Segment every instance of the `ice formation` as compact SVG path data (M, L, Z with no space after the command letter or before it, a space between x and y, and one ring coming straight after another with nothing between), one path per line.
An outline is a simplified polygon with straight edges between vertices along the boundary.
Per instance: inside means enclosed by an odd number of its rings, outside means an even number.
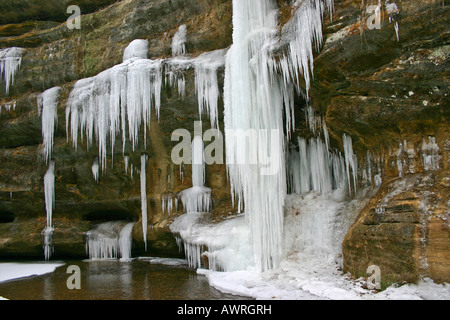
M357 177L358 167L357 158L353 151L353 142L351 138L345 134L344 133L343 140L344 148L345 162L347 178L350 194L352 191L351 185L352 187L351 181L353 181L354 192L355 191L356 193L357 187ZM352 177L354 179L351 179L351 175ZM351 168L351 173L350 171Z
M320 137L312 138L308 142L303 138L298 138L298 151L296 147L290 151L288 162L288 183L290 188L290 192L296 194L304 194L313 191L323 194L327 194L346 185L347 181L347 177L344 157L339 152L330 150L326 143Z
M224 87L226 158L233 199L237 202L239 213L245 208L245 220L249 230L249 241L251 248L252 264L260 271L276 268L282 259L283 236L283 207L287 192L285 142L290 136L294 125L293 106L295 89L301 94L298 84L301 75L305 80L307 92L313 70L313 47L322 45L322 19L326 7L332 9L333 1L327 0L297 1L295 16L283 29L282 41L278 38L277 9L275 1L269 0L255 2L248 0L233 0L233 44L227 54L225 64L225 83ZM315 117L313 110L309 108L310 127L313 131L323 125L325 140L315 139L310 141L309 163L304 163L309 178L300 182L299 175L291 176L291 184L301 191L306 192L317 189L325 193L350 180L350 174L356 177L356 160L353 152L351 140L344 135L345 156L330 152L328 133L320 118ZM208 249L209 254L215 252L212 243L185 239L189 234L180 233L185 245L185 249L191 264L199 266L199 257L203 246ZM280 44L288 48L287 53L278 59L274 58L273 51L279 49ZM300 153L296 153L297 159L293 161L300 175ZM307 149L306 141L300 141L301 148ZM214 269L228 269L219 264ZM306 151L301 155L305 160L308 155ZM205 75L197 78L198 84ZM199 98L207 94L198 93ZM355 178L352 183L356 186Z
M145 246L145 250L147 250L147 245L148 225L148 221L147 188L147 182L146 167L148 159L148 155L142 155L141 158L141 171L140 175L141 191L141 203L142 219L142 223L143 235Z
M423 143L421 149L422 157L422 161L423 167L425 171L430 171L439 170L440 168L440 164L442 157L440 154L440 149L437 143L436 142L436 138L434 137L429 137L428 144L424 138Z
M3 77L6 85L5 89L7 94L9 94L10 87L14 84L14 80L15 76L21 65L22 61L22 56L24 49L17 47L13 47L9 48L0 50L0 78Z
M75 84L69 97L66 108L66 126L67 138L71 137L74 148L78 148L78 140L86 137L87 147L92 148L95 138L99 151L99 159L102 170L106 170L108 147L113 155L116 139L121 135L123 152L129 140L134 151L138 145L142 128L145 146L147 142L147 133L151 120L152 108L159 119L161 104L161 92L164 81L171 87L177 87L180 97L185 97L185 79L184 72L190 68L196 68L196 82L200 113L205 112L210 116L212 124L217 125L219 90L217 76L217 69L224 65L225 49L203 54L195 58L179 57L163 60L152 60L143 58L146 44L146 40L132 41L124 56L124 62L104 71L93 77L80 80Z
M42 118L42 131L44 151L44 157L47 164L52 156L54 142L54 138L55 128L57 124L57 109L60 90L60 87L55 87L47 90L38 96L37 100L38 108L38 113Z
M291 114L291 109L284 112L282 80L274 72L271 50L277 38L276 2L267 0L255 2L250 0L234 0L233 5L233 44L227 55L226 62L224 96L225 112L226 158L232 191L232 195L240 205L245 202L245 211L251 231L254 257L258 269L262 271L276 267L281 257L284 198L286 194L285 159L284 151L283 114ZM240 131L252 134L255 138L251 144L236 143L234 134L229 133ZM266 175L262 174L267 167L269 155L280 164L274 173ZM239 158L247 159L244 164ZM267 132L277 132L275 136Z
M177 56L182 55L186 53L186 45L185 47L187 29L186 25L181 25L175 34L172 40L172 44L171 46L172 50L172 54L173 56Z
M166 215L171 216L174 210L174 200L175 202L175 212L177 209L178 201L176 197L175 200L172 194L167 194L162 196L162 207L163 215L168 214Z
M218 51L208 52L201 55L194 60L195 74L195 81L199 110L200 118L203 113L205 113L209 116L211 123L211 128L219 128L218 113L218 105L220 92L217 73L219 68L223 67L225 63L226 50L216 50Z
M45 197L46 217L47 215L46 223L46 227L43 231L44 243L44 252L45 260L49 260L53 253L53 235L54 229L52 220L53 218L53 210L55 206L55 165L54 161L50 161L49 167L47 172L44 178L44 191Z
M201 136L195 136L192 143L192 179L193 187L189 189L182 191L179 196L186 213L205 212L209 212L211 208L211 189L205 187L205 172L204 149L204 145Z
M293 80L298 84L300 77L304 78L306 86L306 95L308 95L311 79L313 75L314 67L313 61L314 45L318 50L322 43L323 39L322 30L322 24L324 13L327 8L330 12L333 10L334 0L298 0L293 4L297 9L293 18L283 28L283 42L287 43L288 47L288 52L285 58L287 62L281 65L284 74L294 75Z
M14 111L16 108L16 100L13 100L13 101L5 103L4 108L6 112L11 112L12 109ZM2 107L0 104L0 116L2 112Z
M132 235L132 231L135 223L129 223L121 221L114 221L101 224L94 229L86 233L86 250L90 259L95 260L119 259L123 261L127 261L131 259Z
M148 55L149 44L148 40L139 39L135 39L137 40L134 40L128 45L124 51L123 58L124 63L125 61L130 59L135 58L147 59Z
M200 268L205 267L211 270L228 272L246 269L254 264L253 259L252 248L250 241L249 229L244 216L240 216L218 224L212 224L207 222L209 217L207 213L197 213L193 212L184 215L176 219L174 223L170 225L170 230L177 235L180 248L184 248L184 252L189 266L193 268ZM205 265L205 260L207 260L207 265Z
M397 41L400 41L399 36L399 24L397 20L396 22L396 17L400 12L400 11L396 3L395 2L391 3L387 2L385 4L387 12L388 12L389 20L389 22L394 22L394 28L396 33Z
M99 182L99 163L98 158L95 158L92 165L92 173L95 181L98 182Z
M127 139L131 142L134 151L139 141L139 133L142 125L144 129L144 139L146 144L147 129L150 125L152 108L155 108L158 118L161 104L162 70L162 60L152 60L136 58L132 58L99 74L94 77L80 80L75 84L68 101L66 109L66 129L68 137L70 130L73 146L77 149L79 132L82 138L86 136L88 148L92 146L95 136L98 145L100 164L104 171L106 167L108 141L113 151L115 145L116 137L121 133L124 150Z

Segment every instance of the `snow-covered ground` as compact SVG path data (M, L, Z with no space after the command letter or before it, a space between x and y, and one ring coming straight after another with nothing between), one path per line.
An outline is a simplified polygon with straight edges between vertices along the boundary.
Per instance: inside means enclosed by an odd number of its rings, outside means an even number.
M3 282L23 278L33 276L37 276L45 274L54 272L57 268L64 265L64 263L43 263L36 262L34 263L0 263L0 283Z
M57 268L64 265L64 263L57 263L37 262L32 263L0 263L0 283L7 281L19 279L34 276L38 276L54 272ZM0 296L0 300L8 300L5 298Z
M428 279L424 279L418 283L401 286L393 286L380 293L367 289L365 279L354 280L342 273L342 242L354 220L359 208L365 204L367 197L361 196L349 201L343 198L342 190L338 190L325 196L315 192L302 195L291 195L287 197L285 209L284 248L284 258L278 268L260 274L251 262L251 247L241 245L249 241L245 218L241 216L217 225L205 224L198 214L189 214L181 217L174 225L182 239L189 244L189 248L205 246L210 251L205 253L209 258L211 270L198 269L198 273L206 276L213 287L227 293L264 300L270 299L287 300L395 300L440 299L450 300L450 284L439 285ZM218 272L214 270L225 270L225 272Z
M393 286L382 292L378 293L363 288L364 280L353 281L340 274L337 270L327 266L317 265L315 269L309 270L301 265L298 258L283 262L279 269L261 274L253 271L217 272L201 269L197 271L208 278L210 285L225 293L251 297L260 300L450 300L450 284L441 285L435 284L431 279L424 279L417 284L411 284L398 287Z

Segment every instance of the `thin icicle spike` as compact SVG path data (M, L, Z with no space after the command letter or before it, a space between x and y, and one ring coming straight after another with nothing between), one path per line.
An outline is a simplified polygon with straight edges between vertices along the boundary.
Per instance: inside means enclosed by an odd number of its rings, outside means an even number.
M354 190L356 193L357 189L357 160L356 156L353 151L353 143L351 137L350 137L345 134L344 134L343 138L344 150L346 170L347 177L349 189L349 192L352 193L351 184L352 186L351 181L353 181ZM350 168L352 172L351 174L350 172ZM352 179L350 178L352 175Z
M21 65L22 61L22 56L24 49L17 47L13 47L9 48L0 50L0 78L3 77L5 84L5 90L7 95L9 94L10 88L14 83L15 76Z
M54 138L55 128L57 124L57 112L58 100L61 87L56 87L48 90L39 95L37 99L38 105L38 113L42 118L42 125L43 147L44 158L47 164L49 162L52 156L54 143Z
M141 202L142 220L143 237L144 239L145 249L147 252L147 242L148 228L148 224L147 191L147 187L146 168L148 157L147 155L142 155L141 158L141 171L140 175L141 189Z

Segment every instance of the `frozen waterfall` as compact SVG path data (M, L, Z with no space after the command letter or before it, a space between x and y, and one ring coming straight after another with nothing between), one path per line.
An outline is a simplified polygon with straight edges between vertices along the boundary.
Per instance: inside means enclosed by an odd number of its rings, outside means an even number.
M131 259L132 239L132 231L135 224L121 221L113 221L97 225L93 230L86 232L86 250L91 260L98 260L119 259L122 261L128 261Z
M226 158L233 196L241 203L245 202L245 211L251 232L254 257L257 268L262 271L277 267L281 258L283 223L283 207L286 194L285 159L285 142L283 114L291 114L291 110L282 111L292 106L283 103L283 81L274 71L271 51L277 40L277 14L275 1L265 0L256 2L249 0L233 0L233 22L234 26L233 44L227 56L226 65L224 94L225 112ZM231 132L251 133L255 137L251 143L236 143ZM268 155L279 164L274 173L266 175L262 174L268 164ZM246 159L245 164L239 157ZM248 159L256 160L249 163Z

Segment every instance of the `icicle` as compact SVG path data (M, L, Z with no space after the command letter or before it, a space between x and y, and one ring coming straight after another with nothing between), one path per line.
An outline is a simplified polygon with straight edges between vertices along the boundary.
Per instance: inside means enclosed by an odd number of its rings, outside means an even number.
M141 158L141 171L140 175L141 187L141 202L142 216L142 220L143 236L145 245L145 249L147 252L147 244L148 224L148 220L147 197L147 187L146 168L146 164L148 160L148 156L146 155L142 155Z
M184 73L192 66L193 60L189 58L185 57L178 57L170 59L165 61L165 78L166 84L173 88L177 88L179 96L183 99L186 97L186 82Z
M284 66L290 68L284 73L290 73L294 81L299 84L300 76L303 75L306 87L306 92L307 98L310 87L310 84L314 69L313 59L314 59L313 51L314 45L318 50L322 44L323 39L322 32L322 23L324 12L327 8L331 12L333 8L334 0L309 0L307 1L298 1L293 5L298 7L293 18L283 28L284 41L288 43L289 51L287 55L289 62Z
M54 141L54 137L55 127L57 123L57 112L58 100L61 87L55 87L50 89L39 95L37 99L38 103L38 114L42 116L42 131L44 150L44 158L47 164L49 162L52 156Z
M92 171L94 179L98 184L99 181L99 162L98 158L95 158L92 165Z
M350 169L351 167L352 172L353 182L355 193L357 189L357 163L356 156L353 152L353 143L351 137L350 137L345 134L343 136L344 151L345 157L346 171L349 189L350 193L352 193L351 188Z
M173 56L177 56L182 55L186 53L186 45L185 47L187 29L186 25L181 25L178 30L175 34L173 38L171 47L172 49L172 54Z
M305 194L311 191L316 191L322 194L326 194L338 189L345 185L346 181L345 172L345 165L344 160L340 154L335 151L329 151L327 147L327 138L324 143L319 137L310 139L308 144L304 138L298 138L299 151L291 150L288 162L289 181L291 193Z
M130 164L130 157L128 156L124 156L124 162L125 170L125 174L128 174L128 172Z
M17 72L21 65L22 60L22 56L24 49L15 47L0 50L0 76L4 78L6 85L5 89L8 96L10 88L14 83L14 79Z
M218 84L217 71L219 68L224 66L226 50L216 50L218 51L208 52L203 54L196 58L194 63L195 69L195 82L198 100L200 119L202 114L206 111L207 114L210 118L212 128L219 128L218 113L218 101L220 92Z
M389 23L394 22L394 28L396 33L397 41L400 41L399 36L399 25L397 20L396 22L396 18L400 11L396 3L392 3L386 2L385 5L389 18Z
M44 178L44 193L45 197L46 217L47 215L46 223L46 227L43 232L44 238L44 252L45 260L49 260L53 252L53 236L54 228L52 222L53 213L53 209L55 205L55 175L54 171L55 169L55 165L54 161L50 161L49 167L47 172Z

